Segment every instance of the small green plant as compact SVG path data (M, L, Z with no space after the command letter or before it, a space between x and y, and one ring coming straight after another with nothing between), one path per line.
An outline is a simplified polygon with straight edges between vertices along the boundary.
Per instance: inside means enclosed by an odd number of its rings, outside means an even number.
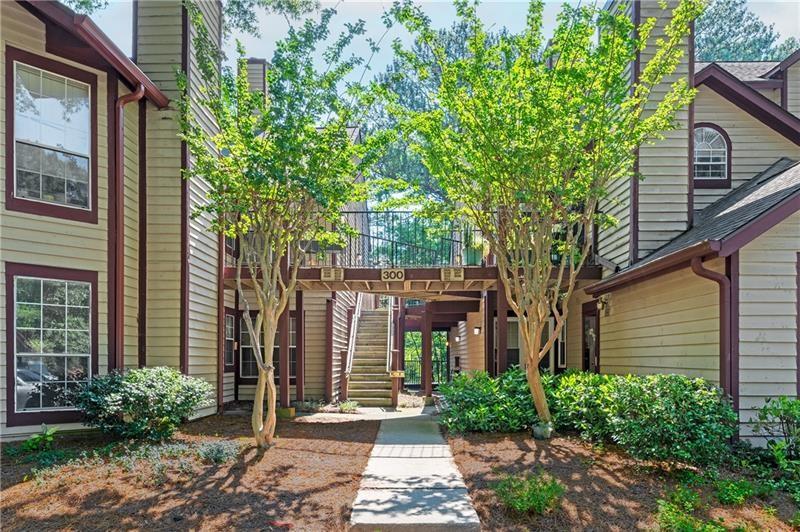
M188 419L197 409L210 404L212 386L204 380L183 375L174 368L153 367L129 370L124 373L114 372L94 378L74 396L74 404L84 413L85 423L117 438L161 440L172 436L180 424Z
M225 463L235 460L241 451L241 447L239 443L234 441L220 440L221 441L202 442L197 449L197 454L200 459L205 462L219 465Z
M504 506L517 513L541 515L556 508L565 491L564 486L554 478L540 472L534 475L517 476L509 475L501 480L492 488Z
M322 411L326 405L325 401L321 400L311 399L307 399L303 401L297 401L293 404L298 412L305 412L314 413Z
M789 523L792 527L797 528L795 529L800 528L800 511L797 511L789 521Z
M723 479L715 482L715 495L718 501L725 505L734 505L739 506L744 504L747 500L755 495L755 490L754 486L750 481L742 479L742 480Z
M342 401L338 403L337 408L340 413L352 414L357 412L359 406L357 402L353 400L345 400L347 401Z
M718 523L703 521L692 514L702 506L700 494L696 491L687 487L680 485L668 492L665 499L658 500L658 511L656 518L660 531L665 532L723 532L727 529Z
M55 439L55 435L58 429L56 428L49 428L44 424L42 424L42 431L31 436L21 444L21 448L23 451L31 453L51 450Z

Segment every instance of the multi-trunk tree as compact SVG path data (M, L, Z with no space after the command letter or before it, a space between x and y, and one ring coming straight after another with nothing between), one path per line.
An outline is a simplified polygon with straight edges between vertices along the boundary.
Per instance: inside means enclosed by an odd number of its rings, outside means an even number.
M580 271L592 251L592 226L615 223L597 210L613 181L630 178L637 148L676 126L676 112L689 103L695 92L684 77L676 79L656 100L653 90L672 76L684 55L692 21L703 11L703 0L680 0L675 6L660 38L650 38L657 21L649 18L636 27L627 15L593 7L563 8L553 36L546 45L542 32L542 1L531 2L525 29L517 35L504 35L496 42L490 41L473 3L456 2L458 17L467 28L467 54L454 59L422 10L409 2L394 6L393 17L410 31L427 51L425 55L395 45L397 56L423 80L436 73L440 81L425 98L437 104L433 109L419 110L403 105L396 97L390 106L409 145L417 152L445 195L445 209L433 204L429 210L458 214L480 229L494 256L509 306L519 318L528 380L538 415L544 423L551 418L540 377L539 363L558 337L567 317L568 305ZM629 67L647 45L655 51L634 81L629 76ZM547 330L552 315L556 327Z
M214 68L218 53L205 38L199 12L192 10L193 23L199 28L196 47L203 55L200 62L205 81L200 102L191 102L186 94L181 103L182 136L192 156L185 178L202 180L208 185L207 200L194 214L210 216L211 230L239 240L240 250L236 266L236 285L242 303L244 322L252 340L258 375L251 425L258 447L268 447L275 438L277 399L273 350L279 317L286 311L296 286L298 269L307 249L337 242L348 228L339 214L347 204L365 198L360 176L374 163L373 151L382 144L378 135L361 141L354 127L371 101L364 91L346 89L343 81L363 60L344 54L350 41L363 31L363 24L352 24L323 52L329 66L322 72L315 67L314 57L320 44L328 39L332 10L323 11L318 22L308 20L300 27L291 29L286 39L279 42L266 74L265 91L254 91L247 79L247 64L241 49L236 70ZM217 131L209 131L200 126L197 109L206 109L214 119Z

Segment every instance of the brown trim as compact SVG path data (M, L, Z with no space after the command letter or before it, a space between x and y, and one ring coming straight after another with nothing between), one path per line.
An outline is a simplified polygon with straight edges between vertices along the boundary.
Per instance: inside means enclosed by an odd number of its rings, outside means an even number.
M719 94L744 111L796 144L800 145L800 118L796 117L768 98L739 80L713 62L701 70L695 77L695 87L705 85Z
M784 75L781 86L780 91L781 107L788 112L788 76Z
M751 88L758 90L771 89L781 89L784 83L782 79L759 79L755 80L749 80L743 82Z
M639 203L640 151L638 146L635 151L635 156L630 185L631 189L630 212L630 234L629 263L633 264L637 262L639 258ZM637 50L632 70L633 77L631 91L633 92L635 85L639 83L641 67L641 53ZM638 39L639 27L641 24L641 0L634 0L633 5L633 22L636 34Z
M26 51L6 45L6 89L5 93L6 105L6 191L5 198L7 210L94 224L98 223L98 140L99 136L98 123L98 89L97 76L90 72ZM15 141L14 120L15 113L14 78L14 62L20 62L90 85L90 135L91 139L90 154L91 159L90 194L90 209L75 208L42 201L15 197L15 175L14 152Z
M644 281L664 274L671 268L679 269L685 267L692 258L714 255L719 251L720 243L716 241L704 241L699 243L651 261L637 267L626 270L597 283L591 285L585 288L585 292L593 297L620 289L635 283Z
M727 395L732 395L731 354L731 282L727 275L705 268L701 257L693 257L690 263L692 271L700 277L714 281L719 287L719 381L722 389Z
M138 46L139 12L139 0L132 0L132 48L131 59L134 64L138 63Z
M695 104L693 98L688 107L688 134L687 189L687 230L693 226L694 216L694 166L693 161L694 157L694 142L695 114ZM690 33L688 39L688 68L689 86L694 88L695 68L695 21L690 22ZM727 164L729 171L731 163L729 156ZM730 177L730 170L728 174Z
M739 367L740 349L739 322L740 318L739 293L739 254L738 251L726 258L726 274L730 282L730 354L731 396L734 409L738 414L739 408L739 390L740 374Z
M344 281L380 281L380 268L344 268ZM405 281L430 281L441 282L440 268L405 268ZM496 266L488 266L486 267L464 267L465 281L490 280L498 280L498 271ZM320 267L301 267L298 271L298 281L320 282ZM585 265L578 274L578 279L585 280L600 279L602 275L602 268L595 265ZM236 279L236 267L225 267L225 279ZM455 290L455 292L461 293L465 290ZM553 278L558 274L554 271ZM260 272L256 275L260 277Z
M241 313L238 310L227 307L223 307L223 314L222 321L223 325L222 350L222 354L220 366L223 367L224 373L232 373L237 371L237 355L239 339L238 329L239 327L238 320ZM225 322L228 316L232 316L234 320L234 343L233 364L226 364L224 356L225 347L225 343L227 339L225 329Z
M295 394L297 401L304 401L305 353L305 338L304 334L305 328L305 316L303 292L298 289L295 293L295 320L296 348Z
M91 367L92 375L98 375L98 273L93 271L7 262L5 264L6 306L6 425L10 427L34 425L45 423L63 423L80 421L81 417L78 411L69 411L17 413L15 403L15 333L15 305L14 276L25 276L87 282L91 284Z
M800 395L800 252L797 252L796 271L796 362L797 360L796 366L797 370L796 377L796 384L797 394Z
M118 132L116 125L117 115L112 111L115 107L118 96L118 79L115 71L109 70L107 74L107 108L108 146L108 170L107 257L107 277L108 281L107 294L108 317L107 321L108 363L108 372L118 368L117 363L116 349L118 345L116 338L118 330L116 318L117 307L115 298L117 281L117 270L116 266L117 254L117 234L115 230L115 226L118 191L116 189L117 181L111 177L116 175L116 136Z
M170 101L160 90L153 81L148 78L130 58L116 46L112 40L102 32L96 24L86 15L77 15L70 9L58 2L20 2L29 10L33 10L46 17L86 43L104 60L114 68L128 84L135 86L140 84L144 86L147 98L160 108L166 108Z
M761 76L767 78L772 78L779 73L781 73L792 66L800 60L800 48L788 56L777 65L770 70L766 73ZM783 78L786 78L785 74Z
M693 177L694 157L693 143L694 135L694 131L699 128L708 128L718 132L723 138L726 144L726 155L727 159L726 168L726 177L723 179L693 179L692 182L696 188L705 189L724 189L731 188L732 162L732 142L730 137L724 128L712 122L697 122L690 131L690 135L692 150L690 154L690 165Z
M225 337L225 319L226 315L225 302L225 293L223 272L225 257L225 249L224 236L221 232L218 236L218 261L217 282L218 310L217 325L218 347L217 376L217 396L218 408L221 412L224 401L224 397L223 393L224 379L223 375L228 369L224 363Z
M115 322L116 332L114 336L115 342L116 368L125 368L124 352L125 348L125 282L124 278L125 258L125 207L124 200L125 196L124 131L124 108L127 104L136 102L143 99L145 92L144 86L139 85L135 91L124 95L118 98L115 103L115 126L116 130L114 138L116 161L114 167L115 212L114 221L115 243L115 275L116 279L114 288Z
M188 181L183 175L184 170L188 168L188 146L185 141L181 141L181 170L180 183L181 187L180 206L180 229L181 233L180 252L180 281L181 299L179 333L180 337L179 363L181 372L185 374L189 374L189 348L188 344L189 316L189 252L188 248L189 232L188 220L189 214L189 208L188 204L189 198ZM186 77L187 87L190 82L190 77L188 55L188 35L189 25L187 8L182 3L181 10L182 33L181 38L181 68Z
M421 354L422 358L421 363L421 391L423 396L428 397L432 397L432 380L433 376L432 369L432 344L433 340L432 317L432 312L428 307L430 303L425 304L426 309L422 316L421 337Z
M325 329L325 372L324 393L326 402L333 402L333 396L333 311L334 301L331 299L326 299Z
M597 307L598 299L583 303L581 307L581 358L583 371L589 371L592 362L585 357L587 344L585 336L584 321L585 317L594 315L596 319L595 351L597 360L595 369L595 373L600 373L600 314Z
M138 231L139 253L138 258L139 264L138 293L138 367L145 367L147 363L147 260L147 206L148 202L147 191L147 145L146 141L147 125L147 103L144 99L139 104L139 224Z

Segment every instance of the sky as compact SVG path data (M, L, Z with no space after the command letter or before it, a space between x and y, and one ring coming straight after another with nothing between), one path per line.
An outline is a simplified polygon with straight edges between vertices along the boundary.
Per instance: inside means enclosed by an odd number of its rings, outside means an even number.
M371 72L381 72L391 60L391 42L398 38L406 44L410 42L410 38L406 32L396 26L387 32L381 20L382 13L391 6L391 0L345 1L337 2L322 2L323 7L337 7L337 14L331 24L332 33L342 28L344 23L362 19L366 22L366 36L377 40L383 38L380 52L373 57L370 63ZM800 37L800 0L748 0L749 8L769 24L773 24L782 37L795 36ZM93 19L114 41L124 52L130 55L132 47L132 2L124 0L111 0L108 7L92 15ZM244 35L235 35L243 42L247 56L267 59L271 57L277 41L286 36L287 24L282 16L261 14L260 19L261 38ZM485 1L479 6L479 14L486 24L497 29L504 27L513 33L523 28L528 5L527 1ZM436 0L425 0L420 3L436 27L450 27L456 13L450 1ZM545 34L551 32L563 1L547 2L544 16ZM363 39L350 48L355 54L365 58L370 56L369 47ZM234 56L235 46L232 41L225 47L228 57Z

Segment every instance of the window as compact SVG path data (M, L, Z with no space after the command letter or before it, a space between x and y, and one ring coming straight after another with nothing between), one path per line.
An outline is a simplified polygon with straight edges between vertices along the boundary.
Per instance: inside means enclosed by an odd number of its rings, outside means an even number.
M725 188L730 186L730 162L731 147L730 140L724 130L713 124L701 123L694 128L694 175L695 185L701 188Z
M239 376L242 378L258 378L258 366L254 354L254 347L244 318L241 318L240 327L240 363ZM291 317L289 321L290 325L289 343L290 367L290 380L294 381L296 374L296 321L295 317ZM275 377L277 383L279 381L280 371L280 332L276 331L273 349L273 358L275 370ZM263 356L264 351L263 344L263 330L262 333L262 346L261 351Z
M13 114L7 132L9 160L7 167L7 205L8 209L93 223L97 222L96 141L96 75L26 52L7 47L7 79L13 80L7 89L8 101L13 103Z
M225 333L224 356L224 366L228 369L234 368L235 360L235 315L225 313Z

